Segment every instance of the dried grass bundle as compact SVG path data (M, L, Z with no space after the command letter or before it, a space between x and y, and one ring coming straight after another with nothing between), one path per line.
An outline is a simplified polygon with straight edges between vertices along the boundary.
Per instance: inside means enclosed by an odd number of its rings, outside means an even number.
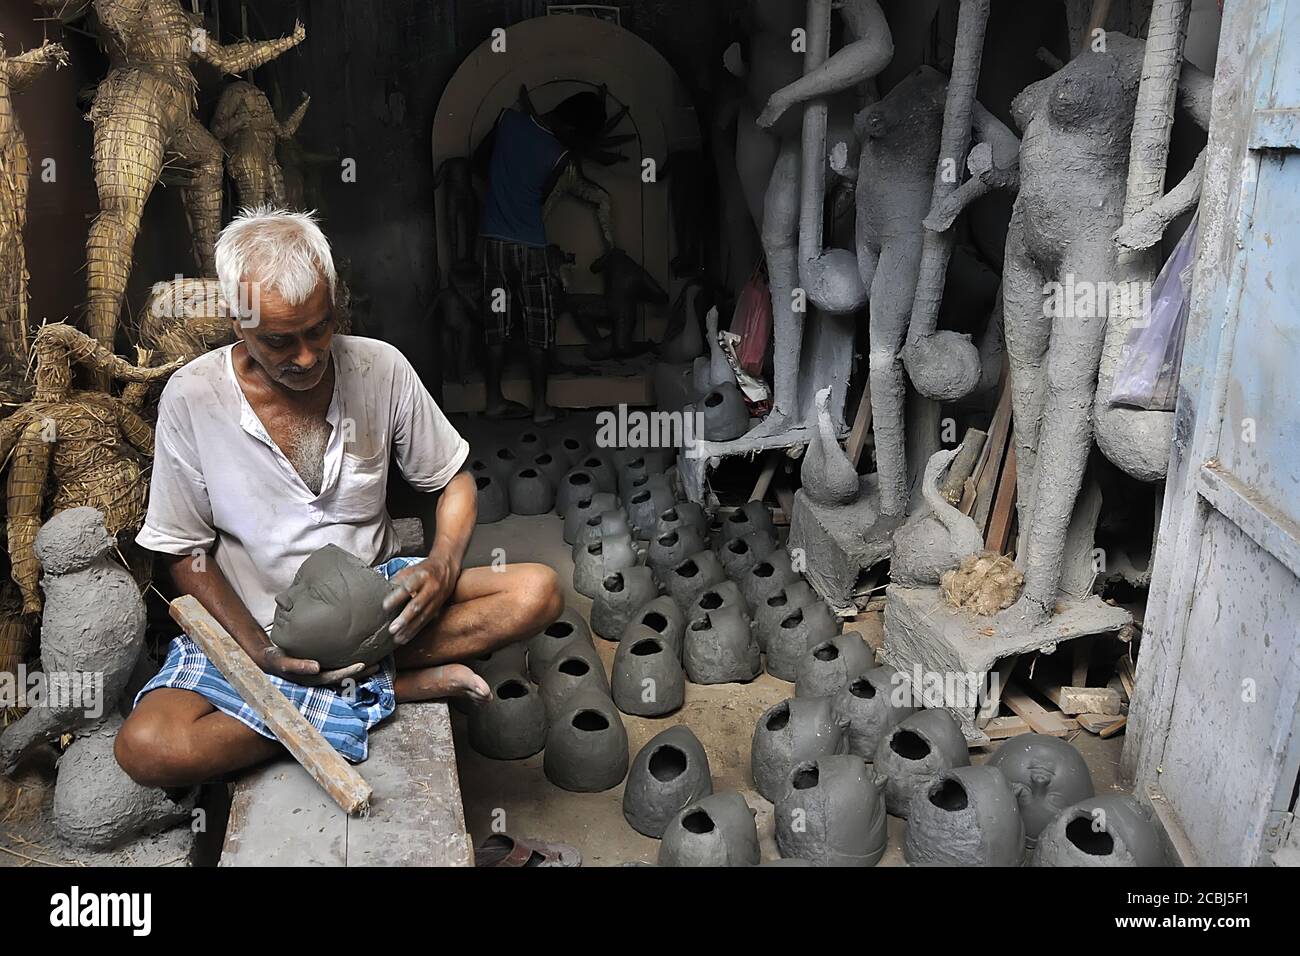
M952 607L968 609L981 616L990 616L1014 604L1023 589L1024 577L1010 558L987 551L965 557L957 568L946 571L941 577L941 590L947 604Z

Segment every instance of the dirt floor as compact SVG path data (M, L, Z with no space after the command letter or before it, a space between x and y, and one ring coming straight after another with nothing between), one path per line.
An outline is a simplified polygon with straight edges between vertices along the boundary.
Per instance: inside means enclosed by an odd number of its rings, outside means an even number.
M468 746L463 716L452 716L467 823L476 845L497 827L518 835L571 843L581 851L586 865L605 866L656 861L659 842L635 832L622 815L623 785L601 793L570 793L551 784L542 773L542 753L520 761L496 761L478 755ZM794 685L765 674L749 684L701 685L687 683L685 706L675 714L655 719L623 715L632 758L651 737L674 724L686 723L701 741L709 757L715 791L739 790L756 811L764 862L779 858L773 838L772 806L754 790L750 770L750 746L755 725L766 708L794 694ZM592 601L573 590L570 547L563 542L560 518L551 516L513 517L477 529L468 557L471 563L489 563L497 552L511 562L539 562L555 568L566 590L566 603L588 615ZM1081 731L1072 741L1088 761L1099 794L1115 789L1122 736L1105 741ZM880 865L902 865L903 820L890 817L889 848ZM871 643L879 642L880 615L871 615L853 625ZM617 644L594 638L608 672ZM486 451L494 442L493 435L470 435L476 451ZM973 751L972 761L979 764L993 751Z

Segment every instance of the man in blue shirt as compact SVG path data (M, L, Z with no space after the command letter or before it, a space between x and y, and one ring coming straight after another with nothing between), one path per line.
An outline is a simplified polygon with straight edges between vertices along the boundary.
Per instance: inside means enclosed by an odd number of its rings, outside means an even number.
M476 159L487 158L487 186L479 232L483 267L485 360L486 415L499 418L524 417L529 410L504 398L500 383L506 348L516 315L522 316L533 396L533 422L547 425L559 416L545 400L551 352L555 342L555 282L548 257L543 215L545 201L574 156L567 144L592 140L606 122L602 96L586 91L568 97L549 113L538 115L514 109L503 109L493 130L476 151Z

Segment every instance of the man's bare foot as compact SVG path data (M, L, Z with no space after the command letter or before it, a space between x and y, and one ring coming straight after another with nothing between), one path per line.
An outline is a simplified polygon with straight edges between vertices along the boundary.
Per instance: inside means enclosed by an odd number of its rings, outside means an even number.
M448 664L400 673L396 682L398 701L412 701L457 698L463 698L475 703L484 703L492 699L491 689L485 681L464 664Z

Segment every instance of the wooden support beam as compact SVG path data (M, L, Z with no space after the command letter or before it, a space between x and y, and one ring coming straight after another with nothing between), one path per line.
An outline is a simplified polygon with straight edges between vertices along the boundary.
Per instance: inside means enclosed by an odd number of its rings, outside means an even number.
M982 533L987 530L988 519L1006 455L1012 436L1012 411L1008 364L1005 360L999 390L999 400L991 422L981 461L974 474L975 489L975 502L969 513Z
M368 811L373 789L342 757L270 681L267 676L212 615L192 595L182 595L169 604L170 615L194 641L295 758L347 814L361 814Z
M1014 713L1022 718L1033 728L1034 732L1052 736L1065 736L1077 729L1077 721L1068 720L1060 714L1048 711L1017 686L1011 686L1004 691L1002 700Z
M846 447L846 452L851 463L857 468L861 454L872 419L872 410L869 383L869 379L864 384L863 390Z
M783 450L779 449L770 449L764 453L764 464L748 500L760 502L764 500L778 466L785 454Z
M962 499L966 484L973 474L988 437L986 433L978 429L971 428L966 431L959 452L950 465L947 473L940 483L939 492L954 506L958 506Z
M985 540L987 549L997 554L1005 554L1010 541L1012 523L1015 517L1015 509L1017 493L1017 470L1015 448L1009 448L999 482Z
M1077 638L1069 643L1072 650L1072 665L1071 686L1087 687L1087 677L1091 661L1093 642L1091 638Z
M1109 688L1093 688L1073 686L1059 686L1050 688L1043 688L1043 693L1066 714L1071 715L1083 713L1113 716L1121 714L1121 698L1117 692Z

